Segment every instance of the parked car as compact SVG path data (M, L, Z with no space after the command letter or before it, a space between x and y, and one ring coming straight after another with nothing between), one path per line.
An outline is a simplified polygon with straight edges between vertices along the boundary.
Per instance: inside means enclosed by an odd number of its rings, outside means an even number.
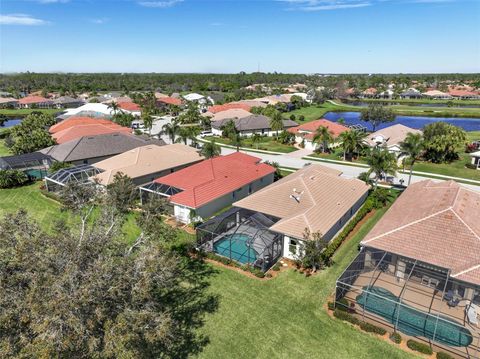
M202 131L200 134L201 139L202 138L210 136L213 136L213 133L209 130L205 131Z

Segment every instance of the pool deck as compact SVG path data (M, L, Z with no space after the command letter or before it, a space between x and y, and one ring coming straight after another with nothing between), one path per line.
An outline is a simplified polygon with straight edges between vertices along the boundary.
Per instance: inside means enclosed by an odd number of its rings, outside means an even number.
M387 323L388 326L393 327L390 323L381 317L367 311L364 312L362 307L356 303L356 297L362 293L363 286L374 286L386 289L398 297L403 294L402 303L431 314L440 314L443 318L448 318L457 323L461 324L471 332L473 336L473 342L468 348L460 347L452 348L459 357L474 358L480 358L480 326L470 324L467 319L465 309L467 304L467 300L463 300L455 307L449 307L447 303L443 298L442 291L428 286L421 283L421 279L416 277L412 277L405 286L406 281L398 278L389 273L386 273L379 270L372 270L367 272L363 272L355 281L351 290L345 294L345 298L350 302L355 303L355 311L359 316L374 317L376 321ZM441 348L443 347L437 343L431 343ZM425 337L420 339L429 341Z

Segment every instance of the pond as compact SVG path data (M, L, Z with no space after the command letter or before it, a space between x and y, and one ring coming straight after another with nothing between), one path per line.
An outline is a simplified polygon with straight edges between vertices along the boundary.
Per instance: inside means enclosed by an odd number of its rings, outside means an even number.
M395 124L402 124L409 127L417 129L421 129L426 125L436 122L445 122L462 128L466 131L480 131L480 118L454 118L430 117L408 116L396 116L394 121L384 124L377 125L377 129L385 128ZM360 119L362 113L358 112L327 112L323 117L328 120L336 122L342 117L345 121L345 125L360 125L365 126L371 132L373 128L371 124Z
M7 120L8 121L4 122L3 126L0 126L0 130L2 128L4 128L12 127L19 124L22 120L22 118L7 118Z
M480 105L472 104L455 103L450 106L445 103L426 103L404 102L403 103L397 102L374 102L385 106L394 105L402 105L422 107L445 107L468 108L480 108ZM373 103L371 102L358 101L348 100L343 100L343 102L349 105L363 107L367 107Z

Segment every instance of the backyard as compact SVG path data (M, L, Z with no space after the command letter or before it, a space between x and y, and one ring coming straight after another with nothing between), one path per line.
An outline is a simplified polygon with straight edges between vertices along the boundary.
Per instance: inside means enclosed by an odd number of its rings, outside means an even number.
M277 152L286 153L292 152L297 150L295 147L277 142L274 137L262 136L258 144L253 144L251 138L242 138L242 143L241 147L250 148L254 150L261 150ZM228 145L233 146L231 140L227 138L217 137L205 137L205 140L211 141L212 140L219 144L224 144Z
M198 330L209 339L208 343L197 356L201 358L224 358L228 357L243 358L299 357L360 358L411 358L410 354L403 352L387 342L353 328L348 324L330 318L324 307L327 297L334 291L335 281L338 276L356 255L358 243L381 217L386 210L382 209L367 220L358 232L340 248L334 258L335 262L330 268L308 278L293 270L282 271L276 278L269 280L252 279L236 271L215 266L209 290L219 297L220 306L216 312L206 315L204 326ZM58 203L42 195L37 184L15 189L0 190L0 215L24 208L46 228L51 228L53 218L64 218L71 221L73 217L61 211ZM131 238L138 235L138 229L134 223L133 218L129 218L124 227L125 236ZM193 240L192 236L179 231L179 241Z

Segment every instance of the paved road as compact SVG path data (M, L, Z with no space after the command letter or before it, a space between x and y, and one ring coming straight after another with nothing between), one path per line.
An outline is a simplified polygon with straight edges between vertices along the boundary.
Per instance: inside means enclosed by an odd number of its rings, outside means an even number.
M281 167L300 168L309 163L316 163L342 171L344 177L349 178L357 178L359 174L366 171L366 168L338 164L334 163L310 161L299 158L290 154L278 155L273 155L254 152L241 151L268 161L277 162ZM405 184L408 183L408 175L398 173L394 183L401 183L399 182L402 178ZM416 175L412 175L412 183L424 180L429 178ZM229 154L236 151L233 149L222 147L222 155ZM461 184L476 191L480 192L480 186L465 184ZM440 182L442 180L432 179L434 181Z

